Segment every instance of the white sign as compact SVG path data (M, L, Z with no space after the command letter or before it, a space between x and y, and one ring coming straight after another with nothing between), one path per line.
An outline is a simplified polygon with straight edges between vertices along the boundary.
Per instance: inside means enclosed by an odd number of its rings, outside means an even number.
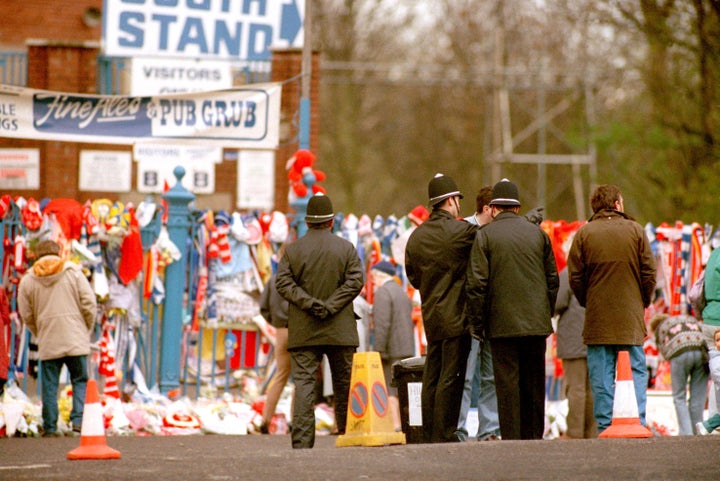
M131 188L131 152L82 150L80 154L79 165L79 191L112 192L129 192Z
M164 94L196 92L228 89L232 87L233 82L230 62L224 61L166 59L141 57L136 57L132 59L131 78L131 95L160 95Z
M183 162L222 163L222 147L206 146L208 147L190 145L179 143L156 144L152 143L143 143L141 144L135 144L133 148L133 156L136 161L162 161L166 163L170 163L173 167Z
M280 109L282 85L277 82L218 91L148 96L107 96L47 91L4 85L0 85L0 107L4 116L0 132L4 137L93 143L134 144L138 142L182 142L205 146L210 145L231 148L272 149L277 147L279 138Z
M215 192L215 163L210 161L183 161L172 163L162 159L142 160L137 163L137 191L141 193L162 193L166 182L169 187L175 186L176 178L172 172L179 165L185 169L185 174L182 180L183 187L195 194L210 194Z
M15 189L30 190L39 189L39 149L0 149L0 189Z
M275 151L264 151L244 150L240 152L238 163L238 176L237 207L241 209L258 209L268 211L272 210L274 206Z
M304 0L104 0L102 37L105 55L122 57L151 56L245 60L270 60L271 48L302 48L304 32L302 27L305 4Z
M407 382L409 410L409 426L422 426L422 404L421 400L422 382Z

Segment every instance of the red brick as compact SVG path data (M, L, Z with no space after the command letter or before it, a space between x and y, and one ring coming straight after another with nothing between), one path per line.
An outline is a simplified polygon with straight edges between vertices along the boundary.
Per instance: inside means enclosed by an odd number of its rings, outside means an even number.
M98 46L101 39L101 26L90 28L82 23L82 14L88 6L102 9L103 0L69 0L57 1L37 0L3 0L3 20L0 26L0 50L28 51L28 87L74 93L97 94L97 66ZM143 198L136 192L120 195L116 193L79 191L79 153L83 149L132 151L131 146L0 138L0 148L38 148L40 152L40 189L11 192L9 194L35 198L54 197L74 198L80 201L104 197L126 201L130 198ZM287 197L289 187L285 167L286 161L298 150L297 131L301 85L302 50L274 51L272 80L283 83L281 121L290 127L289 138L296 140L289 144L287 138L276 151L275 174L275 209L285 212L289 209ZM198 206L216 209L236 209L237 162L224 161L216 166L216 193L229 193L233 205L204 205L202 195L198 199ZM319 144L319 56L316 52L313 56L312 76L310 149L317 153ZM133 162L132 189L136 186L136 167Z

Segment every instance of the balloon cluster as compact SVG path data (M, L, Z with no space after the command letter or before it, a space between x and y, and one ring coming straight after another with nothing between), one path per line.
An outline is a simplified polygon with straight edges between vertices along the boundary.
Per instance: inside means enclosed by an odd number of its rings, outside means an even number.
M307 149L299 149L289 161L290 165L288 175L291 187L291 192L295 194L298 198L306 198L311 191L314 194L321 193L326 194L325 189L317 183L324 181L326 177L325 173L319 170L313 169L313 165L316 159L315 155Z

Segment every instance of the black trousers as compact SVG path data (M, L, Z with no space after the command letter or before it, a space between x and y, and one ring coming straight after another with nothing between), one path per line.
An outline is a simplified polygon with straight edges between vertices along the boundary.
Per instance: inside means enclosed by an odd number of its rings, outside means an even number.
M334 411L336 424L339 434L344 434L347 420L347 409L352 368L352 360L357 348L345 346L311 346L290 351L291 361L291 373L295 386L291 437L293 448L313 448L315 439L315 388L321 366L323 354L327 356L331 372L334 397Z
M454 442L459 440L455 433L457 426L463 391L465 374L471 339L469 335L463 335L433 342L428 344L423 376L421 399L422 406L423 436L424 442Z
M542 439L544 428L545 398L545 364L546 336L525 336L527 337L497 338L490 340L498 405L500 429L503 440L521 439L525 440Z

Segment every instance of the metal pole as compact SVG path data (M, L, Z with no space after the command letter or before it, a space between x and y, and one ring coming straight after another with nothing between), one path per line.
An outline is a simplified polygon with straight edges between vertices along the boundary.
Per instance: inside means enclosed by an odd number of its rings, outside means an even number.
M543 57L542 72L539 79L540 83L538 90L537 109L537 118L542 119L546 111L546 88L549 81L547 73L549 69L549 62L547 57ZM538 163L537 194L537 205L546 207L547 203L546 187L547 167L545 163ZM537 147L539 155L545 155L547 148L547 132L546 127L547 123L543 122L540 126L538 132L538 143Z
M505 98L507 98L505 71L504 20L504 16L503 1L498 1L496 5L497 25L495 31L494 62L493 97L493 157L491 165L491 185L500 180L502 171L501 164L503 160L503 154L512 154L512 149L511 141L503 136L506 134L511 136L511 132L503 132L503 92L505 92Z
M304 35L302 54L301 96L300 100L299 125L299 149L310 150L311 112L312 59L312 0L305 0L305 7L303 23ZM303 236L306 232L305 216L308 199L300 199L291 205L296 212L294 222L293 222L298 238Z
M310 149L311 108L311 100L312 60L312 9L311 11L312 0L305 0L305 8L303 24L304 30L304 36L302 54L302 68L301 87L300 110L299 141L299 149Z
M181 181L185 174L185 169L178 165L173 172L176 178L176 184L162 196L168 203L168 222L167 227L170 240L181 250L181 258L171 263L166 267L165 276L165 285L166 295L164 305L161 332L160 375L160 392L166 394L179 387L184 298L186 289L186 269L188 258L188 239L190 232L189 204L196 196L183 187Z

